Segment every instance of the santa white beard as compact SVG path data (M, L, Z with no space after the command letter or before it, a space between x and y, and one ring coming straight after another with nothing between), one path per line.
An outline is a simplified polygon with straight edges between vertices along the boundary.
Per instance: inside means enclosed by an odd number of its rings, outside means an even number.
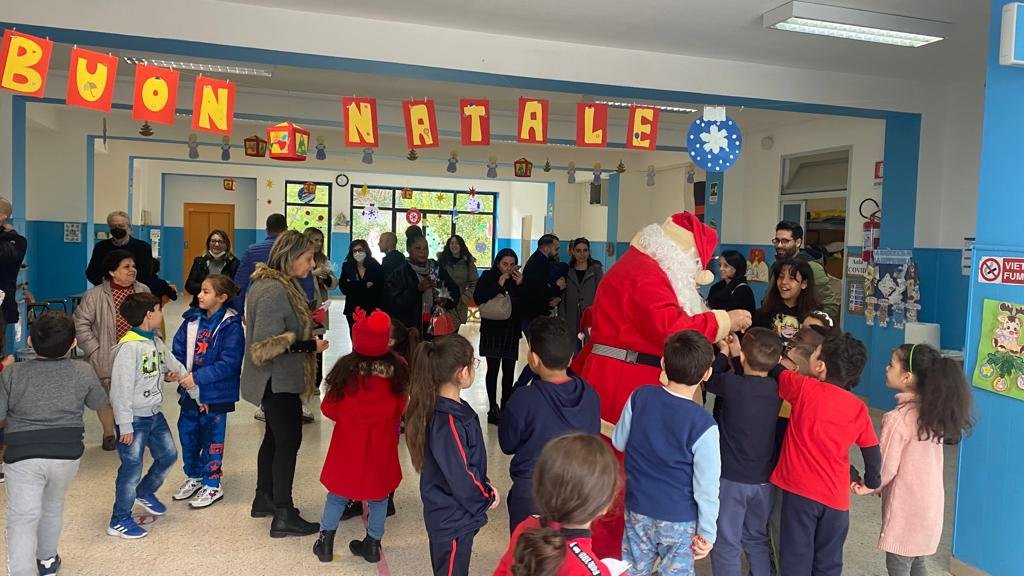
M650 224L642 229L633 240L631 244L656 261L667 277L680 305L690 316L709 311L697 287L696 276L703 268L699 260L699 256L695 248L683 249L669 238L659 224Z

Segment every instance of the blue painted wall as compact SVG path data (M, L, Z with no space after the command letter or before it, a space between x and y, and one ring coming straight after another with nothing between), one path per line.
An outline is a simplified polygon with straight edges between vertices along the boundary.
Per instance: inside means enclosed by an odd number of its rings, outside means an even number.
M978 421L973 435L961 444L952 553L959 560L992 574L1021 574L1024 566L1020 543L1021 519L1024 515L1024 489L1018 479L1024 475L1024 460L1018 440L1024 415L1024 402L973 388ZM1020 135L1024 132L1024 115L1020 115L1020 96L1024 91L1024 70L998 65L1001 11L1007 0L992 0L991 5L983 129L976 231L975 268L980 255L1024 256L1024 247L1019 226L1007 225L1006 213L1019 204L1019 186L1024 177L1024 165L1019 161L1024 148ZM1024 288L978 283L972 274L970 283L966 339L969 344L965 361L967 373L972 374L977 359L975 348L979 336L981 306L986 298L1024 302Z
M64 222L40 221L27 221L24 226L29 245L26 260L29 265L27 278L31 291L37 300L41 300L66 297L84 291L89 285L85 277L85 270L92 245L85 237L85 226L82 222L83 241L78 243L64 243Z

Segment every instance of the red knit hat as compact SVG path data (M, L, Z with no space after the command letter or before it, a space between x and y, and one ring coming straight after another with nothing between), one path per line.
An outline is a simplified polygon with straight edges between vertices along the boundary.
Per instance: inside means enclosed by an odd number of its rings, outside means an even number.
M713 257L718 242L716 231L703 223L693 214L688 212L682 212L673 215L660 226L668 237L683 250L695 249L698 255L702 267L706 267ZM715 278L709 270L702 270L697 274L696 281L700 284L708 284Z
M360 355L368 357L377 357L384 356L388 353L391 334L391 318L383 311L375 310L369 315L361 308L357 308L354 314L354 323L352 333L353 350Z

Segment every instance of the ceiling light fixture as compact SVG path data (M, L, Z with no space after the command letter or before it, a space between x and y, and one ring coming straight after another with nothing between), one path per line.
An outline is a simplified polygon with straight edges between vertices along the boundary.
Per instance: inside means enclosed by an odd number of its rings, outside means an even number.
M763 14L763 26L767 28L906 47L918 47L942 40L947 37L952 25L948 23L911 17L839 7L794 0Z
M190 71L266 77L272 77L271 71L252 67L194 62L178 61L137 56L124 56L123 60L129 64L139 64Z
M697 112L697 109L685 107L662 105L654 105L631 102L607 101L597 101L594 103L609 105L607 106L618 108L629 108L636 105L653 107L665 112L669 112L687 114Z

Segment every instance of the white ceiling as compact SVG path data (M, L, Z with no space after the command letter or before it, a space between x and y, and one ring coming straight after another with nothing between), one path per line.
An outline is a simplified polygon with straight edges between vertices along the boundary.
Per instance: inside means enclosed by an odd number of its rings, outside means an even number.
M514 0L476 0L470 3L460 0L355 0L343 2L326 0L218 0L236 4L267 6L313 13L326 13L534 38L826 70L948 83L950 77L983 67L990 2L982 0L826 0L829 4L953 23L952 35L942 42L915 49L879 45L764 29L760 20L763 13L785 3L781 0L648 0L629 2L618 0Z

